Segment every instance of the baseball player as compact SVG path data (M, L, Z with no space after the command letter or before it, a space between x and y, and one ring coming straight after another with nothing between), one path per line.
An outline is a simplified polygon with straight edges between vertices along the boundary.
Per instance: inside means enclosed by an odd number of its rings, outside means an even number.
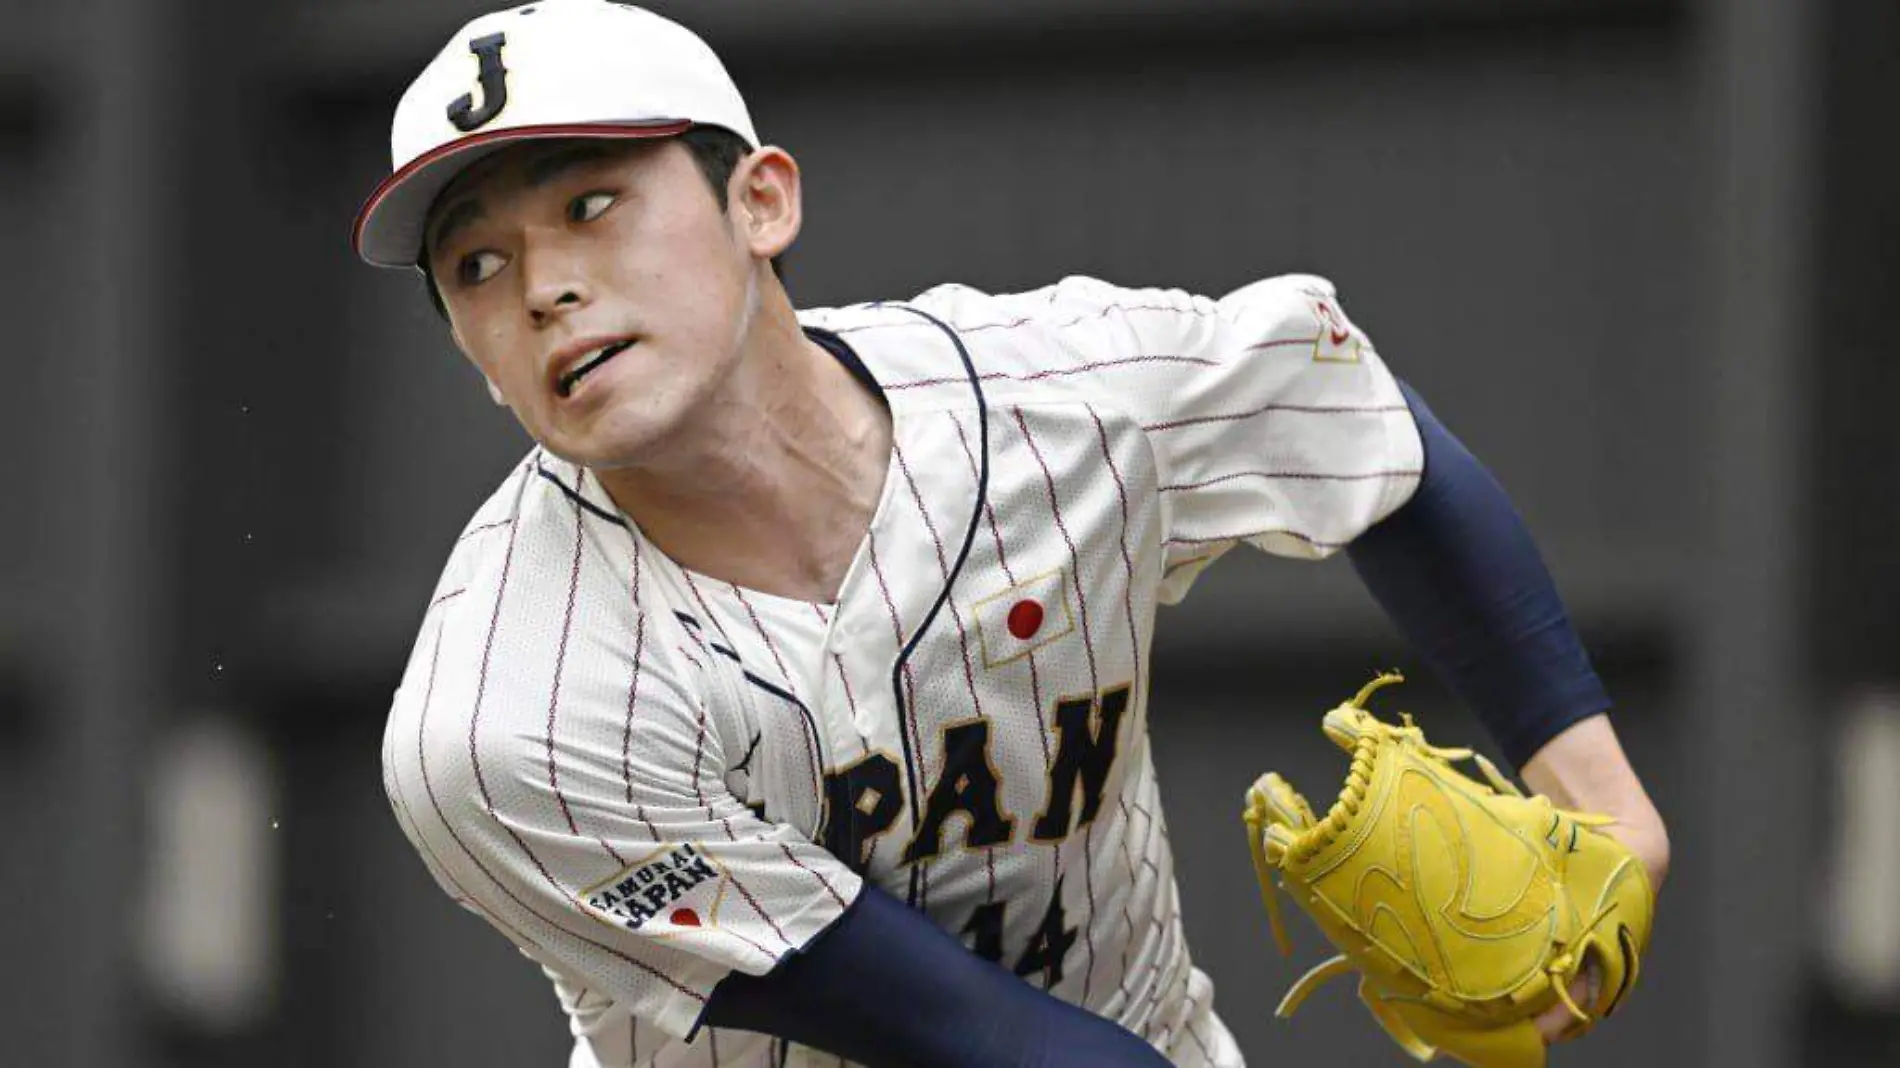
M1322 278L1258 280L1219 299L1071 278L1036 292L997 296L950 284L904 301L795 312L773 266L801 229L800 172L792 156L761 141L722 63L692 32L646 11L601 0L544 0L477 18L452 37L401 98L392 127L393 170L356 219L354 245L371 264L420 270L458 345L537 444L474 515L451 550L387 721L385 786L401 825L446 893L504 933L552 978L576 1036L571 1065L1242 1065L1186 944L1148 739L1149 656L1156 605L1178 601L1216 558L1241 543L1303 560L1346 550L1375 594L1540 790L1616 815L1660 878L1667 838L1602 713L1608 703L1518 518L1495 483L1388 368Z

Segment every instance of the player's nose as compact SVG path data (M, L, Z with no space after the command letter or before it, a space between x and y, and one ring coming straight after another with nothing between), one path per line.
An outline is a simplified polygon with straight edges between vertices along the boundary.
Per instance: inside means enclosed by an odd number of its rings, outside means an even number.
M573 257L565 255L558 249L544 247L523 250L521 268L524 278L526 310L535 326L543 326L587 305L591 299L591 289Z

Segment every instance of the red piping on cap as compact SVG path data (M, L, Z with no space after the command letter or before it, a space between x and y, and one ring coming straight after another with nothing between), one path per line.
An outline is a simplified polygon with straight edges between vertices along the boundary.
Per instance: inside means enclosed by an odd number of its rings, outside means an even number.
M484 144L517 140L557 137L659 138L684 133L695 124L690 120L652 120L648 121L605 122L519 126L473 134L441 145L415 158L380 182L359 209L352 226L352 248L361 257L364 229L370 216L385 197L419 171L444 158Z

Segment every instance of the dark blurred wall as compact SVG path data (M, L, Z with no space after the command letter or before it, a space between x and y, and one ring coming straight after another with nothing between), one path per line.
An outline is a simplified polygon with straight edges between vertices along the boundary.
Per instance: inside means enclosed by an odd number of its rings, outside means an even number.
M1900 360L1895 360L1894 317L1900 297L1900 152L1892 131L1900 98L1900 4L1842 3L1831 5L1820 25L1818 90L1825 101L1820 173L1812 225L1817 241L1812 342L1800 363L1815 392L1811 474L1805 500L1815 558L1811 600L1813 626L1807 644L1818 691L1834 706L1828 723L1837 726L1872 694L1900 694L1900 529L1900 476L1892 403L1900 393ZM1804 1019L1805 1044L1820 1061L1900 1064L1900 1031L1890 999L1871 997L1840 966L1814 960ZM1830 822L1847 817L1854 800L1838 786L1839 761L1824 759L1825 801ZM1900 835L1888 810L1883 821L1886 835Z
M1900 152L1895 140L1895 108L1900 105L1900 4L1836 4L1824 22L1822 89L1827 102L1822 175L1812 223L1820 248L1815 276L1815 319L1812 348L1803 361L1817 396L1811 500L1818 547L1815 599L1829 612L1842 612L1851 624L1833 629L1814 647L1820 676L1831 679L1900 681L1900 653L1893 640L1900 631L1900 541L1900 493L1896 493L1893 399L1900 396L1900 359L1896 359L1895 315L1900 296Z
M1641 997L1568 1059L1647 1065L1881 1064L1896 1008L1854 1009L1849 1040L1813 964L1803 863L1763 863L1824 816L1783 786L1810 782L1836 679L1885 679L1894 642L1891 465L1882 455L1885 303L1898 271L1887 111L1895 100L1896 10L1883 0L1534 1L969 0L966 4L729 0L655 5L703 31L732 67L762 133L799 157L807 185L807 231L789 260L793 297L805 306L904 296L943 280L1007 291L1075 273L1217 293L1286 270L1327 274L1385 357L1493 467L1525 511L1616 696L1625 740L1671 822L1679 855ZM273 5L217 0L93 0L85 9L7 0L50 27L45 44L0 43L0 309L15 327L0 429L19 521L0 530L0 801L20 829L1 878L0 947L59 995L0 1000L4 1064L556 1065L566 1063L564 1020L538 971L437 891L387 813L378 772L381 720L437 569L462 522L528 443L458 358L415 279L360 266L346 243L357 200L387 169L388 116L404 83L476 6L461 0ZM1322 947L1303 926L1298 967L1273 956L1238 826L1239 793L1269 765L1318 793L1341 771L1315 720L1371 669L1409 658L1343 564L1308 566L1236 555L1158 625L1153 723L1192 937L1251 1063L1391 1064L1398 1057L1342 987L1285 1025L1270 1007ZM267 754L270 885L268 996L239 1016L209 1013L136 946L158 849L141 802L169 730L205 720L229 725ZM1476 724L1423 678L1403 696L1438 736L1478 738ZM1783 925L1720 940L1730 921Z

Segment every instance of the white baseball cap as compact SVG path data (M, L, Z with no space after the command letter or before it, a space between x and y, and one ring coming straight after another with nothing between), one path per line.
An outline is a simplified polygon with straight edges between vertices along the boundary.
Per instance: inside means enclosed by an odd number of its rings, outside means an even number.
M581 137L652 138L671 136L701 125L725 128L756 148L760 144L743 100L722 63L704 41L683 26L645 10L605 0L540 0L476 18L455 34L404 93L396 109L391 131L392 172L368 197L355 219L352 242L360 257L378 266L413 267L418 263L426 214L440 192L469 164L512 143L533 139Z

